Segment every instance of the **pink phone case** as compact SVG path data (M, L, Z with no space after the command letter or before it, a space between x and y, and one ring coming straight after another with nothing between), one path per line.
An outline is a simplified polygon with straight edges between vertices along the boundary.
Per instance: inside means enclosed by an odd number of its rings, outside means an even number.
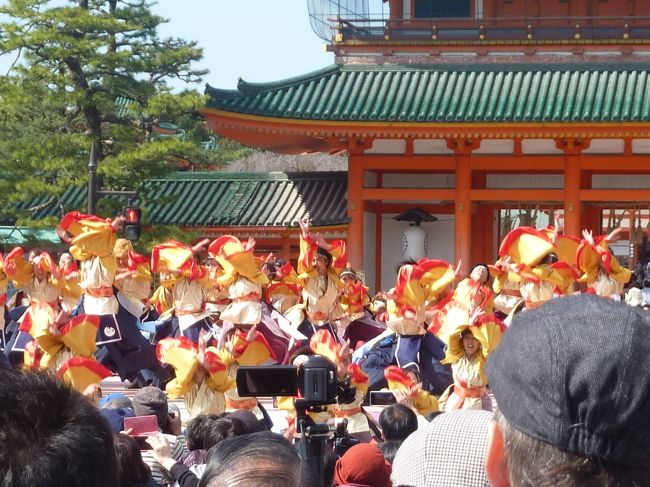
M140 416L124 418L124 430L132 429L130 436L150 436L158 432L158 428L157 417L154 415L150 415L146 416Z

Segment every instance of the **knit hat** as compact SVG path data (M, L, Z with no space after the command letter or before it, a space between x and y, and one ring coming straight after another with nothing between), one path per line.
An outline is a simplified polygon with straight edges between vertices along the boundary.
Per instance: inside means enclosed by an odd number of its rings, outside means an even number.
M112 409L117 409L126 408L132 411L134 409L132 401L125 394L119 393L111 393L99 399L99 405L101 408Z
M436 416L429 424L413 433L403 442L394 459L392 479L394 485L406 485L416 487L487 487L488 483L484 468L484 463L488 437L488 426L493 416L491 412L475 410L458 410Z
M101 412L110 424L111 428L114 432L118 433L124 430L124 418L129 417L134 417L134 414L132 410L127 408L104 408L100 410Z
M375 444L361 443L352 447L336 462L335 471L335 480L338 485L352 484L353 485L373 487L389 487L391 484L390 480L391 470L390 464L386 462L382 453Z
M640 309L595 296L583 294L554 299L534 309L517 314L497 349L491 355L486 365L489 382L502 414L511 425L529 436L552 445L561 450L579 455L596 457L623 465L650 466L650 416L647 411L650 399L650 316Z
M168 402L166 394L159 388L151 386L147 386L137 391L133 398L134 411L136 416L141 416L154 415L157 417L158 425L162 428L166 426L168 421Z

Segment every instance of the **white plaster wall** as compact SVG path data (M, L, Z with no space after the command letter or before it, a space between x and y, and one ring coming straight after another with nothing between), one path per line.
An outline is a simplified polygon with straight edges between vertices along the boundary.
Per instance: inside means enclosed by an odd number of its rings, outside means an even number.
M447 146L447 142L443 139L415 139L413 144L414 154L454 154L454 151Z
M623 175L592 175L592 188L597 189L650 189L650 175L638 174L627 174Z
M586 149L581 152L584 154L622 154L624 151L625 143L623 139L594 139L590 141L590 146Z
M455 174L407 174L385 173L383 176L383 187L388 188L455 188Z
M375 257L376 253L375 240L376 231L375 218L375 214L370 212L364 212L364 236L363 261L364 281L366 286L369 286L371 295L375 292L374 288L375 280Z
M375 188L377 185L377 173L376 173L372 171L364 171L364 187L369 188Z
M405 222L399 222L392 219L395 214L383 214L382 219L382 259L381 286L384 291L394 286L396 278L396 268L402 260L402 230L409 225ZM435 222L422 223L422 227L428 232L428 252L427 257L445 260L454 263L454 215L435 215L440 219Z
M366 150L364 154L403 154L406 149L406 141L402 139L375 139L371 148Z
M632 142L632 152L636 154L645 154L650 153L650 139L633 139Z
M564 152L556 147L556 143L554 139L526 139L522 141L522 153L527 154L563 154Z
M494 140L485 140L481 141L480 147L472 153L474 154L512 154L514 150L514 140L510 139L498 139Z
M541 188L552 189L562 189L564 186L564 175L560 174L491 174L486 176L486 187L489 189L537 189Z

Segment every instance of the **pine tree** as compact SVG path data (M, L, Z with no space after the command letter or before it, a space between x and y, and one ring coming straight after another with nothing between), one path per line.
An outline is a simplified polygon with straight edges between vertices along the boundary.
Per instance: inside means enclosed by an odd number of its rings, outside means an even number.
M168 83L173 79L194 83L200 81L205 71L194 69L192 64L202 58L202 49L195 43L176 38L160 39L157 34L157 27L166 20L152 13L152 3L145 0L80 0L68 2L43 0L8 0L0 9L0 53L14 56L15 62L8 74L0 79L0 220L30 223L39 218L39 211L51 205L60 207L60 214L71 209L62 207L61 196L72 184L83 192L88 179L87 167L92 143L98 150L98 171L102 188L137 190L147 177L158 176L177 169L179 160L189 160L199 164L210 164L210 157L202 153L200 141L209 136L199 112L206 102L204 96L191 91L173 95ZM104 197L98 207L98 213L112 215L123 202ZM167 136L159 133L166 121L176 125Z

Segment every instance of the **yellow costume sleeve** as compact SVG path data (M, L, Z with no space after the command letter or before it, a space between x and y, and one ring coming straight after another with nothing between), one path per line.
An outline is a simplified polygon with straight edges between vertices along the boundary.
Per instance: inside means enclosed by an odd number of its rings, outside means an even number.
M246 339L247 333L241 330L235 330L234 334L231 339L231 350L224 347L215 351L219 360L227 366L231 365L235 363L246 366L253 366L262 364L272 358L276 359L270 347L264 338L260 333L256 333L255 338L250 343Z
M5 256L3 265L5 274L13 281L16 287L22 287L33 278L34 274L33 266L24 259L24 249L21 247L16 247Z
M419 390L413 398L413 405L422 416L426 416L433 412L439 411L439 406L438 399L433 395L427 391Z
M103 379L112 375L112 372L93 358L77 357L73 357L62 364L58 371L58 376L62 379L70 384L76 390L83 393L87 387L93 384L99 384Z
M191 387L194 379L194 375L199 365L197 357L198 350L195 344L185 337L169 338L160 340L156 347L156 352L158 360L163 364L170 364L174 369L176 374L175 378L166 385L166 391L171 399L176 399L186 394Z
M84 261L96 256L101 258L105 267L114 273L116 269L116 263L104 262L105 258L113 256L113 250L117 238L110 219L104 219L91 215L80 214L79 212L70 212L64 216L59 225L64 230L73 236L69 253L77 260Z
M209 375L208 384L212 390L222 393L234 388L236 384L234 379L227 374L227 367L219 358L218 350L214 347L207 347L205 354L205 360L207 371Z

